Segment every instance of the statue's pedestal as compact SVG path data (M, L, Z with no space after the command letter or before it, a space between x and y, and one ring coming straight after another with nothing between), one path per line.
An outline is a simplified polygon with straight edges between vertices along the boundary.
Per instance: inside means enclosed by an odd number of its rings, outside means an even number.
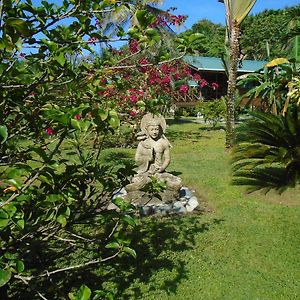
M124 200L125 200L136 206L150 205L163 204L161 203L169 204L174 202L178 200L179 198L179 190L173 191L175 190L167 190L167 189L160 193L159 192L159 197L157 196L151 196L147 193L143 191L139 191L141 190L126 192L128 193L124 196Z
M129 197L132 197L133 202L130 202L138 208L140 216L159 215L173 215L184 214L192 212L195 208L199 206L199 202L193 191L186 187L182 187L179 191L177 198L169 198L166 193L166 198L173 201L167 203L157 198L150 199L145 197L143 198L141 193L145 194L145 192L140 191L136 191L136 194L129 195ZM120 197L129 202L128 195L133 192L127 193L124 187L122 189L115 194L114 198ZM118 207L112 203L108 207L109 210L113 209L118 210ZM139 201L134 202L137 198Z

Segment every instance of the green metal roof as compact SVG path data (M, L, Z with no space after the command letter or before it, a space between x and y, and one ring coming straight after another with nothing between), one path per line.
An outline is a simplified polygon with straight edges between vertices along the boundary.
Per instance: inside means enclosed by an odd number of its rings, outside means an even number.
M183 60L193 68L197 70L214 71L224 72L225 71L222 60L220 58L214 57L192 56L184 56ZM245 73L253 72L258 71L258 70L263 68L267 61L244 60L243 60L242 62L242 66L238 68L238 72Z

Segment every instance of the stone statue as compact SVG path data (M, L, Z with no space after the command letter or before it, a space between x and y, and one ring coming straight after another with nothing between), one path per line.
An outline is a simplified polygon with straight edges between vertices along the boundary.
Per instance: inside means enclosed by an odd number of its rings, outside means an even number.
M146 114L141 121L141 131L138 135L139 142L135 157L137 168L137 175L133 177L132 181L125 188L128 193L136 191L139 191L145 187L145 185L151 181L151 177L153 176L159 181L163 181L166 185L166 189L162 194L162 200L168 202L176 201L178 192L182 185L180 178L165 171L170 163L170 150L171 146L168 140L165 136L166 122L163 116L159 115Z

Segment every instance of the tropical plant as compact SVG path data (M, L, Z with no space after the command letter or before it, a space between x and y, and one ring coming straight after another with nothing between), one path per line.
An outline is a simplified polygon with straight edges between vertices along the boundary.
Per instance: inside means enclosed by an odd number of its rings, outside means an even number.
M238 81L237 85L241 87L253 86L247 93L241 95L241 99L248 98L250 99L246 105L251 105L255 102L257 110L272 112L273 114L286 113L288 106L288 99L287 95L288 89L288 84L292 79L296 71L294 64L290 63L286 58L279 58L273 60L266 64L262 72L249 74L244 78Z
M196 111L202 115L200 116L203 116L204 121L212 124L212 127L215 127L221 120L225 118L226 114L226 109L225 100L226 99L222 98L220 99L216 99L199 103L196 107Z
M228 82L227 97L226 134L226 147L232 147L234 139L235 111L235 107L234 107L236 92L237 70L238 62L240 51L240 47L239 42L241 33L240 30L240 26L243 21L250 11L256 2L256 0L224 0L225 9L226 13L226 24L228 35L229 48L230 48L229 55Z
M276 115L261 112L251 113L252 118L243 122L237 129L236 145L233 157L233 183L239 185L245 185L249 186L249 191L262 190L267 192L272 189L282 192L289 187L295 187L300 184L300 115L295 106L292 111L284 116Z
M274 60L267 64L264 74L251 75L257 85L248 92L249 96L259 97L260 101L260 105L257 109L264 110L260 112L251 113L251 118L243 122L237 129L236 143L233 154L233 183L237 184L250 186L250 191L262 189L268 192L271 188L282 192L289 187L296 187L300 182L300 125L299 98L300 94L299 73L286 59L280 58Z

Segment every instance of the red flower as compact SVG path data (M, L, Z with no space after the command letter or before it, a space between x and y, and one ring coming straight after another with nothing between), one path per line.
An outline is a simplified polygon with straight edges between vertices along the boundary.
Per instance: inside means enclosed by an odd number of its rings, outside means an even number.
M215 90L219 88L219 84L215 82L213 83L212 84L212 89Z
M54 130L50 127L49 127L45 129L46 134L50 136L54 134Z
M163 76L161 83L162 81L162 84L166 85L170 84L171 80L170 76L165 76L164 78Z
M179 90L180 92L185 94L186 93L187 93L189 89L188 85L181 85Z
M132 103L136 103L138 101L138 97L136 95L132 95L128 98L130 98L130 100Z
M196 81L200 81L201 80L201 76L200 75L196 73L196 74L193 75L193 79Z
M97 38L95 37L90 37L88 40L88 44L94 44L97 40Z
M177 72L174 76L175 81L176 80L180 79L180 74L178 73Z
M129 50L131 54L133 54L139 51L139 45L138 41L134 40L131 40L129 43Z
M166 74L167 73L169 73L169 66L166 64L162 64L162 66L160 68L162 72Z
M203 78L200 82L200 87L202 88L208 85L208 82L204 79Z
M77 114L73 117L77 120L81 120L81 115L79 114Z
M137 112L135 111L131 111L129 112L130 116L135 117L137 114Z

